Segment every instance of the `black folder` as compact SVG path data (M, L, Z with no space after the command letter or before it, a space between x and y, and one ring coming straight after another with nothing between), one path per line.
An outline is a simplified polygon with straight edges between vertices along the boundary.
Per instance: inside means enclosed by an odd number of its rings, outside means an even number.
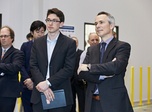
M66 102L64 90L62 89L60 90L53 91L55 98L54 100L49 103L51 104L47 104L45 95L43 94L45 93L41 93L41 95L42 105L44 110L49 109L57 108L66 106Z

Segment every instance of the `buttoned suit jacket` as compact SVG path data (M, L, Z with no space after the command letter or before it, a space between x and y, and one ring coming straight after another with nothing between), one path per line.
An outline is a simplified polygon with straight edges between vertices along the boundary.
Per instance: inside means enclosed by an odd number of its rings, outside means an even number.
M88 49L86 57L84 61L85 64L91 64L91 68L90 68L89 72L80 72L80 73L79 77L84 79L88 82L88 86L86 94L86 99L85 112L90 112L91 107L92 97L94 93L96 84L98 85L100 100L101 98L100 103L104 112L133 112L133 111L128 95L127 90L125 86L124 79L125 74L127 65L128 65L128 61L130 54L131 47L128 43L120 41L114 38L112 40L107 47L103 57L102 64L100 64L100 44L93 46ZM110 76L114 76L112 77L106 78L103 80L99 80L99 76L101 75Z
M73 103L71 85L70 80L73 74L74 69L75 65L76 51L76 44L74 40L60 33L58 38L54 49L52 55L49 65L50 73L50 78L48 79L51 84L51 89L54 90L64 89L66 100L67 105L69 105ZM47 69L48 65L47 48L47 35L44 36L34 41L33 46L31 52L30 64L31 72L33 79L34 83L34 87L32 93L32 97L31 99L32 103L36 104L36 103L40 102L40 94L35 87L39 82L47 80L46 79Z
M2 74L4 75L0 76L0 96L3 97L18 97L20 96L21 88L21 84L19 83L19 79L18 74L20 70L24 63L24 56L23 52L17 49L12 46L6 51L6 52L2 59L0 61L0 74L4 73ZM0 56L2 53L2 48L0 48Z

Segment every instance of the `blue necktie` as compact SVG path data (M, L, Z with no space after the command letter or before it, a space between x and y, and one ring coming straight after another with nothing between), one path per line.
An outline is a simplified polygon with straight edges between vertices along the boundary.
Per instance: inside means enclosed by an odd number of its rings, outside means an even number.
M100 63L102 63L105 50L106 43L104 42L101 43L100 52ZM96 85L94 94L99 94L98 87L97 83Z
M104 42L101 43L100 54L100 63L102 63L105 50L106 43Z

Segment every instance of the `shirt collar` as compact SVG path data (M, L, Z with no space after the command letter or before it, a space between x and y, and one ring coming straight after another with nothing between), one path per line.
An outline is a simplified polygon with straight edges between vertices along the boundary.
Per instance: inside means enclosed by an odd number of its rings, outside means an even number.
M106 44L107 46L114 37L113 36L111 37L105 41ZM105 42L103 40L102 39L101 43Z
M6 50L4 51L6 52L9 48L11 47L9 47L5 49L2 47L2 51Z
M60 33L56 36L56 38L52 40L50 40L48 34L47 37L47 41L52 42L57 41L58 38Z

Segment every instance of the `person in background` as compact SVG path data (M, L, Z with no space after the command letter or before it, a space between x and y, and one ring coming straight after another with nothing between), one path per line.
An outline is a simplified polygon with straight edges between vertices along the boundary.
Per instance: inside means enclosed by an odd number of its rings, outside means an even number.
M113 36L118 39L117 33L114 31L113 32Z
M113 35L113 29L115 25L115 21L114 17L110 14L106 12L99 12L96 17L95 20L95 29L98 35L100 36L101 40L100 44L94 45L96 46L92 46L87 50L87 54L83 64L80 65L78 69L79 78L84 79L86 80L88 84L86 94L87 100L86 98L85 105L85 112L133 112L133 109L130 102L126 87L125 86L124 78L130 55L130 53L131 47L129 43L117 40Z
M100 40L99 36L95 33L97 32L91 32L88 37L88 41L87 41L90 46L92 46L98 44L99 44ZM85 58L87 50L84 50L80 57L80 62L78 63L82 64Z
M59 28L63 26L65 18L63 12L57 8L53 8L48 10L46 18L46 26L48 31L47 35L44 36L35 40L35 41L32 48L30 62L30 67L33 80L34 84L34 88L33 88L31 100L33 104L33 111L36 112L70 112L73 102L72 92L71 87L71 78L73 74L75 65L76 51L76 44L74 40L64 35L60 32ZM59 90L61 89L64 91L65 95L66 102L66 106L51 109L43 110L41 98L41 92L43 92L46 98L47 103L49 104L55 98L54 95L53 91L55 90Z
M30 41L33 39L33 35L30 33L29 32L26 36L26 38L29 42Z
M28 34L31 34L33 38L33 40L26 42L24 42L21 46L20 50L24 52L25 58L25 63L21 70L21 79L23 86L22 96L21 96L23 108L24 108L24 112L33 112L32 109L32 103L30 102L32 90L33 88L33 83L31 74L30 69L29 60L30 62L31 49L33 45L33 43L36 39L41 37L44 36L46 30L46 26L42 21L38 20L37 20L33 22L30 27L30 33Z
M88 42L90 46L92 46L98 44L100 41L99 36L95 33L97 32L91 32L89 35Z
M75 40L77 48L76 51L76 62L74 72L73 78L72 76L71 81L72 89L74 104L73 103L72 108L70 112L76 112L76 96L77 94L78 102L78 108L79 112L84 112L85 100L85 85L83 81L78 79L77 71L79 64L80 56L83 51L79 49L78 48L78 41L77 37L72 37L73 40Z
M17 96L18 98L20 96L21 88L22 90L21 85L19 82L18 75L20 70L24 63L24 56L23 52L13 47L12 43L13 43L15 38L15 34L13 30L8 26L3 26L0 30L0 43L1 41L0 54L1 57L0 62L0 112L14 112L14 110L16 102Z

